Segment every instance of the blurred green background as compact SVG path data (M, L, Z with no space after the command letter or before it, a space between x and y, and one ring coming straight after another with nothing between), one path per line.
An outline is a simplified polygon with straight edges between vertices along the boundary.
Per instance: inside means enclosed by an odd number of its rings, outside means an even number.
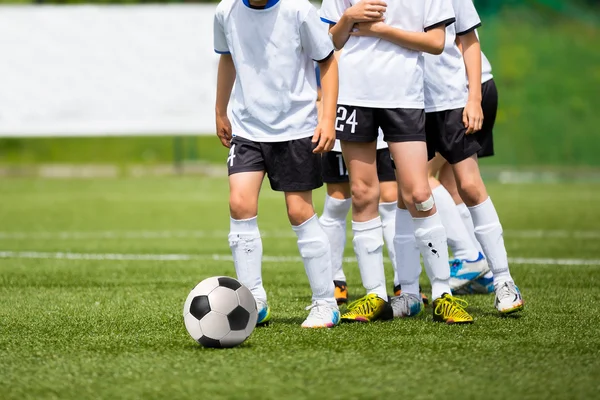
M600 0L541 0L537 1L497 0L475 0L484 22L480 32L483 50L491 61L500 96L500 106L495 130L496 156L483 161L485 165L521 168L538 167L573 167L591 169L600 168ZM9 139L0 139L0 165L21 165L35 163L73 163L162 164L184 159L222 163L227 154L214 135L182 138L164 137ZM89 1L67 0L63 1L42 1L49 4L84 3L135 3L135 1ZM0 3L36 3L27 1L8 2L0 0Z

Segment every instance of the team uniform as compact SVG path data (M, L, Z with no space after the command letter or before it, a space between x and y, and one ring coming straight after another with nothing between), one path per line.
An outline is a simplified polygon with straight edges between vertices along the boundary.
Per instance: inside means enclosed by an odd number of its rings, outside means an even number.
M306 0L269 0L265 6L260 8L253 7L248 0L224 0L217 6L214 22L214 49L219 54L230 54L236 71L236 77L230 102L232 138L227 163L229 175L257 171L266 172L273 190L288 192L305 192L322 186L320 154L313 154L314 145L311 140L317 125L317 84L313 62L323 62L333 55L333 45L318 16L316 9ZM298 237L298 245L313 293L313 303L303 327L330 327L339 323L339 312L334 300L328 240L315 215L300 225L292 227ZM268 322L270 315L261 274L262 243L256 217L245 220L231 219L229 240L239 281L251 290L259 306L259 323Z
M457 164L480 152L482 147L474 135L467 135L462 119L463 110L468 100L468 86L465 63L461 52L455 42L456 37L474 32L482 23L471 0L451 0L457 20L454 25L447 28L445 49L438 58L425 53L425 102L428 149L431 158L437 151L451 164ZM456 265L452 275L454 280L458 281L456 268L467 274L472 270L473 275L463 279L461 283L465 284L486 274L489 266L493 272L496 297L496 308L502 313L510 313L522 310L524 301L510 274L506 252L502 236L502 227L491 199L489 197L481 203L468 208L474 224L474 230L477 240L481 244L484 254L480 254L478 258Z
M371 143L376 140L380 128L387 143L426 142L423 78L424 80L424 62L422 53L376 37L362 37L350 36L345 44L339 60L340 84L336 130L339 141ZM426 269L432 281L435 304L434 320L451 323L451 315L457 318L452 322L473 322L472 318L463 309L450 295L445 232L437 214L424 218L413 218L407 210L396 209L396 230L395 245L401 225L410 232L404 232L407 246L396 247L396 254L402 254L397 259L410 264L410 285L404 286L400 299L391 299L394 317L416 316L423 311L423 302L420 298L418 280L420 272L420 251L424 258ZM376 320L376 310L383 312L381 305L386 297L381 248L383 244L381 219L379 217L365 222L353 222L354 246L364 287L367 291L367 296L349 305L349 312L342 316L342 320ZM416 2L388 2L384 16L385 24L404 31L421 32L451 24L455 19L451 5L444 0L424 0ZM347 10L359 1L353 0L324 0L321 9L321 19L331 25L337 24ZM398 274L401 283L406 273L398 262ZM405 250L409 246L411 252L407 258L399 249ZM405 302L413 291L415 301ZM430 209L427 202L423 207L425 211L432 210L433 204Z

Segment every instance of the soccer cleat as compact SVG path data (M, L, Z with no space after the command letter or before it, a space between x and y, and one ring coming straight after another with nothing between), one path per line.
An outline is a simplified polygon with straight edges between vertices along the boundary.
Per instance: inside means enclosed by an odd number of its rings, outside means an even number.
M345 304L347 303L348 299L348 294L347 285L345 281L341 281L333 280L335 288L334 296L338 305Z
M302 328L332 328L340 323L340 313L337 305L332 305L325 301L321 300L317 300L305 309L310 310L309 315L302 324Z
M375 294L369 294L347 305L348 311L340 317L343 322L372 322L380 317L385 317L387 309L389 305L386 301Z
M463 260L457 259L450 261L450 287L453 292L465 286L489 272L489 267L487 261L482 253L481 252L476 260Z
M437 322L443 322L447 324L468 324L473 323L473 317L464 309L467 307L468 303L464 300L454 297L447 293L444 293L441 298L436 299L433 303L433 320Z
M494 293L493 277L487 278L483 276L471 282L465 286L459 289L453 291L453 293L458 295L477 294L489 294Z
M426 306L429 304L429 300L427 296L427 295L422 292L422 289L419 285L419 290L423 304ZM401 295L401 285L395 285L394 288L394 296L398 297L399 296Z
M524 306L524 302L521 294L517 286L512 282L506 282L495 288L495 305L498 311L503 314L509 314L523 310Z
M261 300L256 300L258 312L258 316L256 326L268 326L271 320L271 314L269 305L265 302Z
M394 318L398 318L413 317L420 315L424 310L424 305L420 297L408 293L404 293L399 296L392 297L390 302L393 312Z

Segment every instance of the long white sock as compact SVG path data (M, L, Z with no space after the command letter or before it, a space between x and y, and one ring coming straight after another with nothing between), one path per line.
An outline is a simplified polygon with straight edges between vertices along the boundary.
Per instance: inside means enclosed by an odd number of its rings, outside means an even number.
M396 231L394 239L396 258L395 268L398 278L398 282L401 286L403 293L410 293L420 298L419 289L419 278L422 268L421 269L420 255L415 236L415 231L413 219L408 210L397 208L395 224Z
M435 214L425 218L414 218L415 233L416 241L422 255L426 271L432 285L432 295L433 301L441 297L443 293L452 294L449 284L450 272L448 261L448 250L446 232L442 223L439 213Z
M347 281L343 270L343 257L346 240L346 218L351 206L351 199L345 199L341 200L326 195L324 208L322 215L319 220L323 230L328 236L331 248L331 252L333 276L333 280Z
M475 228L475 234L483 249L484 255L486 256L488 264L494 276L494 285L496 286L508 281L513 281L510 274L506 251L503 238L503 230L496 211L490 197L478 205L469 208Z
M323 230L316 215L315 215L300 225L292 227L298 238L297 244L304 263L305 269L313 295L312 296L313 301L320 300L324 300L335 306L336 304L334 297L334 286L332 276L330 244L327 235Z
M357 259L363 285L368 294L376 294L381 298L387 301L387 295L383 262L383 238L381 218L378 217L372 220L364 222L360 222L352 221L352 227L354 236L353 241L353 246Z
M237 277L242 284L250 289L256 300L260 300L266 302L267 296L263 286L261 270L263 250L262 242L257 223L257 217L241 220L230 218L230 232L228 237Z
M396 271L396 253L394 241L396 227L395 223L397 206L397 202L379 203L379 212L382 222L383 238L388 250L388 255L393 266L394 276L394 285L398 285L398 279Z
M445 187L441 185L432 190L432 192L438 212L440 215L443 225L446 230L448 244L452 250L454 257L463 260L477 260L479 251L470 236L468 231L463 223L459 212L452 197Z
M464 225L471 238L472 242L474 242L479 252L484 253L481 246L475 235L475 230L472 217L470 212L468 208L465 203L461 203L456 205L457 210L458 210L461 217Z

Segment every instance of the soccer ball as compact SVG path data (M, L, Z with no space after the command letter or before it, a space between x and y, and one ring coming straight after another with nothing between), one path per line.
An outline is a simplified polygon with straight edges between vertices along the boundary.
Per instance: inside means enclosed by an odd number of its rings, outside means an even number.
M191 337L204 347L215 348L233 347L242 343L250 336L256 325L258 314L256 302L250 290L235 279L228 277L210 277L199 283L189 294L184 305L183 314L185 326Z

